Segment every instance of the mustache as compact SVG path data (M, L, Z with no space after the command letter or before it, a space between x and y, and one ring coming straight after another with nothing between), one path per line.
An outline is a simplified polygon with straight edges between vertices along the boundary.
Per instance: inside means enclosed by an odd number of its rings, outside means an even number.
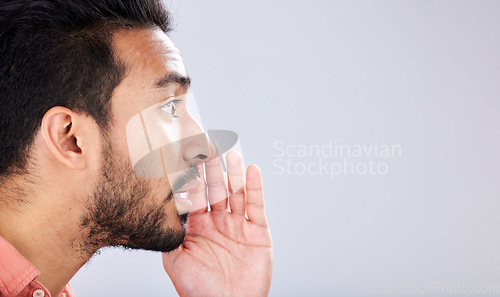
M186 184L193 180L194 180L200 177L200 174L197 166L190 166L184 173L184 174L179 177L175 180L171 189L171 192L174 193L178 191L180 189Z

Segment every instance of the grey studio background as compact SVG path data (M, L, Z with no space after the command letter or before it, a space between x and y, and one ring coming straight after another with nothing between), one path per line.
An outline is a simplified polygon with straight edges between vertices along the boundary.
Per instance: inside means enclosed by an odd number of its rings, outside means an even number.
M176 0L167 2L178 26L171 36L181 51L193 82L193 88L204 124L208 129L230 129L239 134L246 164L257 163L263 171L267 212L274 240L275 264L271 296L500 296L500 1L261 1L200 1ZM77 296L178 296L163 269L160 254L109 249L92 259L71 281Z

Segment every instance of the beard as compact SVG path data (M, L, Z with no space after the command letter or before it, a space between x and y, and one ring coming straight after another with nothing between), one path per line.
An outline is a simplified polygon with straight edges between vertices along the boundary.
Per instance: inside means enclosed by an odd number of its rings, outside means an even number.
M109 141L104 141L102 175L88 200L89 204L88 211L81 218L81 226L87 236L81 245L82 252L93 254L97 249L107 246L120 246L130 249L139 249L163 252L168 252L176 249L183 243L185 236L185 224L187 220L187 214L178 216L176 211L171 212L178 217L180 224L174 227L167 224L166 205L174 199L171 189L161 203L155 202L162 199L154 199L151 186L146 179L136 175L130 164L120 161L114 157L112 147Z

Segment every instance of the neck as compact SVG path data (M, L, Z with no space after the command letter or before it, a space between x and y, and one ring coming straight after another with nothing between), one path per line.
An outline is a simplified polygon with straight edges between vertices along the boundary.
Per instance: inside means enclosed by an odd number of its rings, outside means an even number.
M51 206L42 206L43 199L39 197L33 200L37 205L30 204L24 205L21 211L12 210L7 207L0 208L0 235L8 241L32 264L41 272L37 280L49 290L52 296L59 296L68 282L89 259L95 251L82 251L82 233L79 220L80 215L73 207Z

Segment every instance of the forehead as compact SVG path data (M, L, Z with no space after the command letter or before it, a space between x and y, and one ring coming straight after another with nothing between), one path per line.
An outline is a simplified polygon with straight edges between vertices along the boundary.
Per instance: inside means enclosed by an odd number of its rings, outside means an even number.
M156 103L163 98L170 96L177 96L176 92L179 91L175 85L165 88L159 88L155 87L155 81L169 73L187 77L185 68L179 51L171 40L164 32L159 29L120 29L113 35L113 47L118 60L124 63L127 69L126 75L119 85L115 89L112 100L113 110L115 116L131 117L139 111Z
M114 35L114 49L119 59L124 62L129 67L131 71L142 71L154 73L156 72L165 73L167 63L171 71L181 71L184 67L180 52L175 46L171 39L162 31L158 28L153 29L122 29L117 31Z

